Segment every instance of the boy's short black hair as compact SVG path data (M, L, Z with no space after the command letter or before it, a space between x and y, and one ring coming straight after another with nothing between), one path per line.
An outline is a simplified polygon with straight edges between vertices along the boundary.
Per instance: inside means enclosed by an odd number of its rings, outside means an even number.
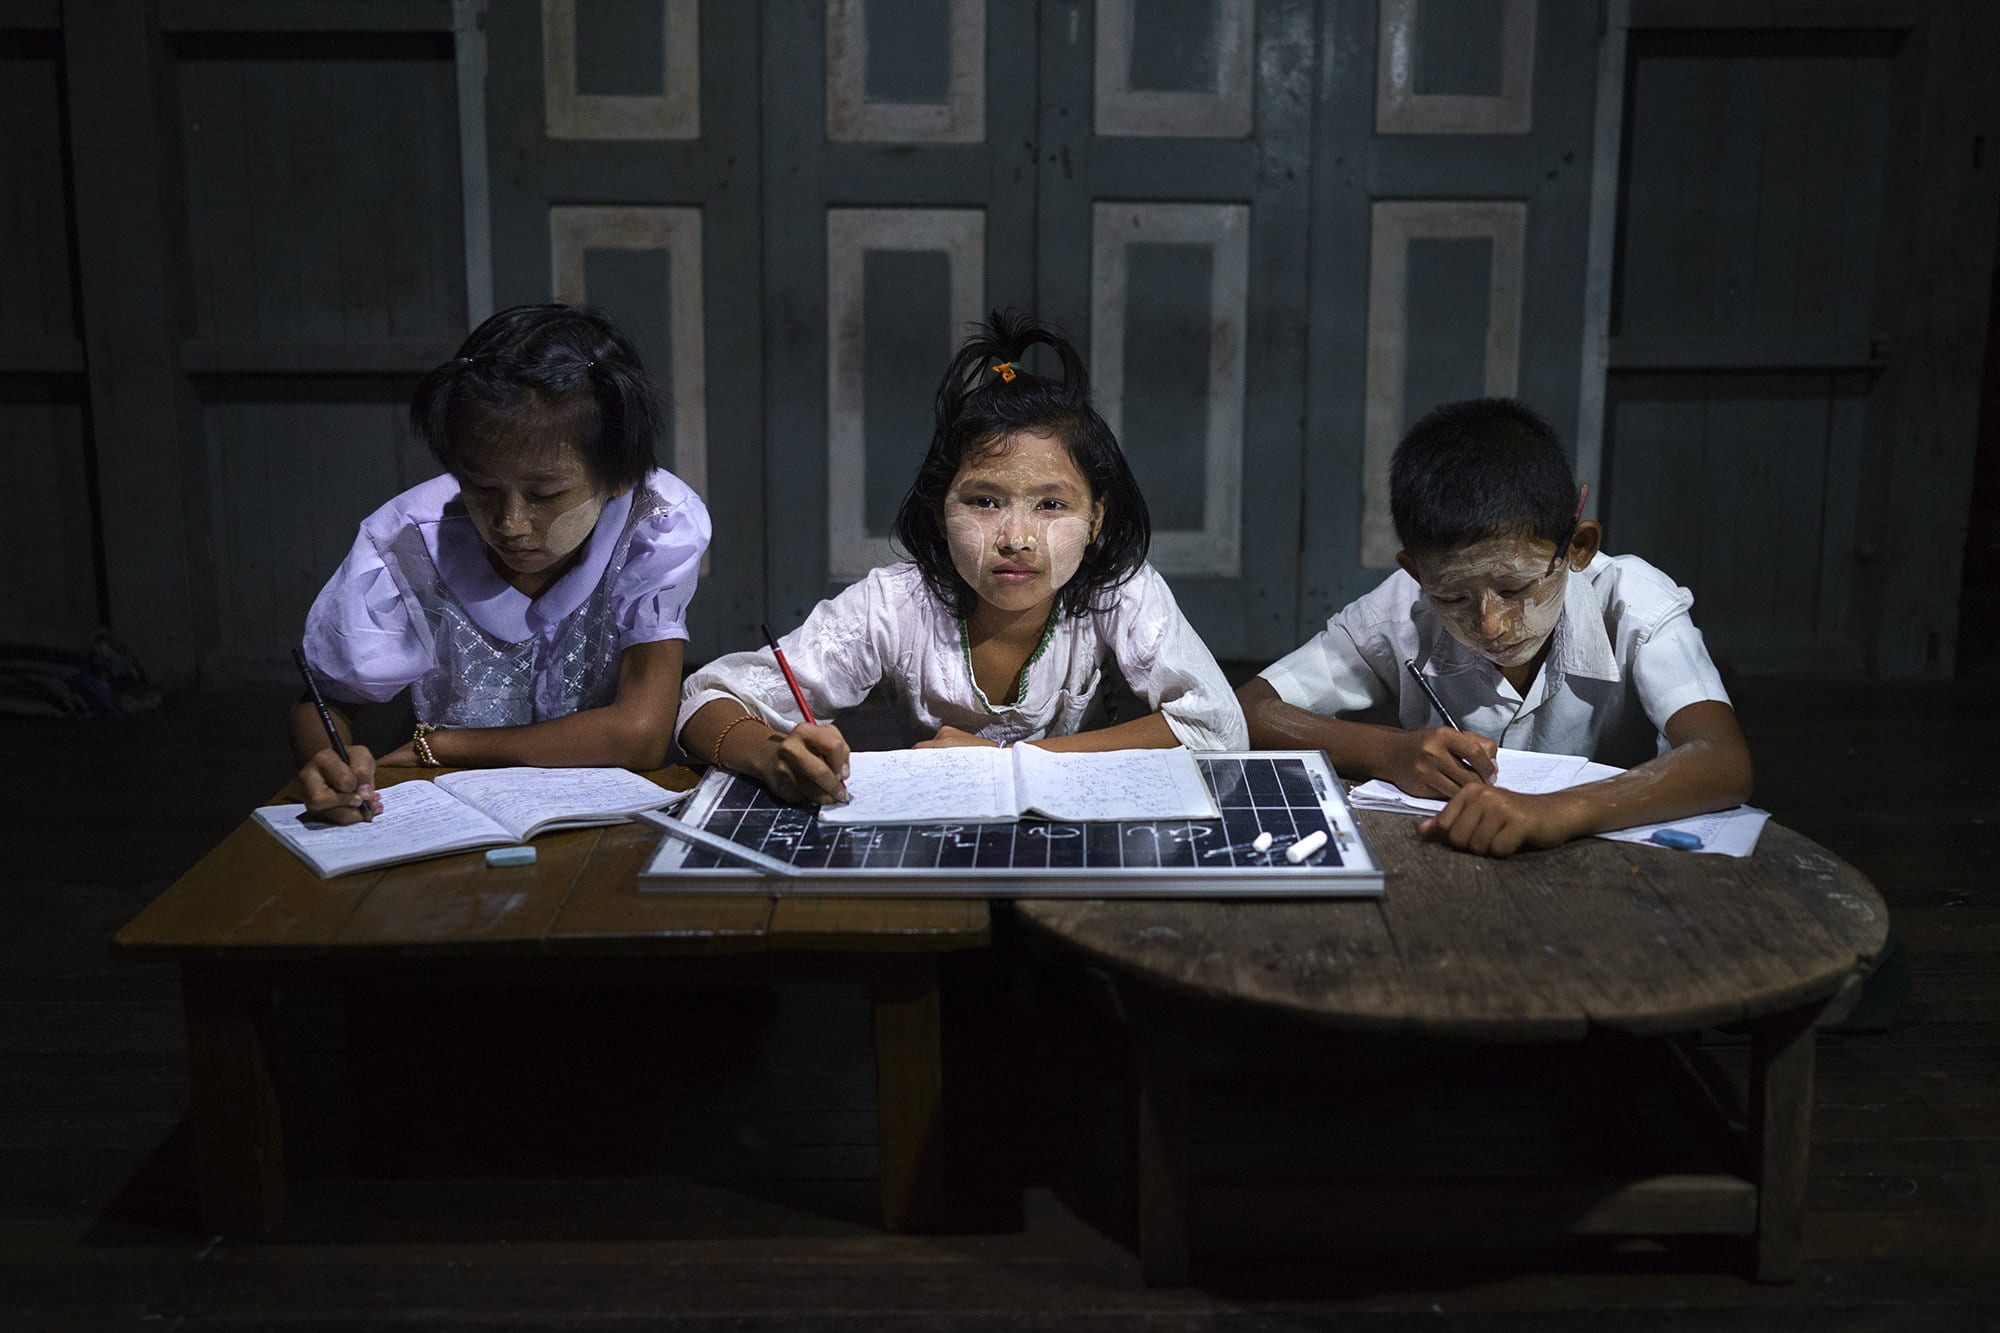
M466 453L503 436L527 435L572 442L581 453L595 483L606 490L637 486L655 464L655 443L663 408L634 347L608 319L594 311L559 303L512 306L487 318L468 336L455 357L429 372L415 389L410 418L445 471L459 475Z
M1490 398L1448 403L1429 412L1409 431L1393 455L1390 471L1391 513L1402 548L1413 554L1447 551L1494 536L1520 534L1561 543L1575 512L1577 490L1569 461L1553 428L1530 408L1514 399Z
M936 423L929 449L894 521L894 538L920 568L930 589L962 620L977 607L977 594L956 571L943 521L944 501L961 467L1010 434L1031 432L1059 438L1091 489L1091 499L1103 502L1103 519L1074 576L1057 594L1061 613L1078 617L1109 605L1106 595L1127 582L1145 561L1150 543L1150 516L1143 497L1114 434L1089 401L1087 375L1079 354L1065 338L1028 316L995 311L959 346L942 380L936 396ZM1023 363L1031 346L1049 347L1060 363L1060 379L1028 372Z

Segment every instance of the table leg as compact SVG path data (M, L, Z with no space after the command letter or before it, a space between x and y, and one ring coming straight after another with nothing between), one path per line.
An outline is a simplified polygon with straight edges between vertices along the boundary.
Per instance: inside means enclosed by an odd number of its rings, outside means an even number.
M1139 1244L1144 1278L1150 1286L1184 1285L1189 1277L1189 1190L1187 1164L1188 1075L1185 1032L1178 1018L1154 1012L1140 1018L1138 1045L1137 1165L1139 1202Z
M227 966L189 963L183 966L183 1006L188 1037L200 1223L206 1230L229 1232L266 1231L276 1224L284 1199L281 1121L272 1072L271 989L266 982Z
M893 1232L937 1227L942 1217L946 1165L938 963L932 956L918 956L888 964L872 984L877 1082L877 1122L881 1207L884 1226Z
M1813 1103L1815 1019L1823 1006L1816 1005L1759 1019L1752 1024L1752 1052L1750 1128L1754 1148L1758 1190L1755 1268L1758 1281L1789 1282L1796 1278L1802 1258L1803 1223Z

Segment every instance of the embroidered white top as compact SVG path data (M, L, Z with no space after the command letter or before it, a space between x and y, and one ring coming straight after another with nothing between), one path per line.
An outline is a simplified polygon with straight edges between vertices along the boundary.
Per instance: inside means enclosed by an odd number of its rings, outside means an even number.
M917 565L901 563L876 569L835 597L820 603L802 625L779 642L816 717L827 722L862 701L879 683L887 687L910 741L927 739L945 725L1007 743L1077 732L1101 686L1105 659L1115 660L1133 692L1161 713L1176 736L1191 749L1247 748L1247 731L1240 708L1212 654L1180 611L1164 579L1147 564L1121 587L1109 609L1080 618L1058 616L1025 671L1014 704L990 702L974 681L960 622L926 586ZM803 720L786 682L768 649L725 655L690 676L684 684L679 726L709 702L731 698L775 728L786 729Z
M1665 752L1664 723L1692 702L1729 700L1699 631L1689 617L1693 595L1640 557L1598 554L1584 570L1570 574L1551 650L1525 697L1508 684L1497 666L1451 637L1428 606L1417 581L1401 570L1329 619L1323 631L1261 673L1285 701L1317 713L1426 729L1443 723L1402 665L1413 658L1461 726L1513 749L1582 755L1627 768Z
M500 726L537 721L607 704L615 695L619 653L634 644L687 636L685 620L711 527L703 501L673 474L655 468L640 486L606 504L574 565L533 599L514 588L496 572L448 474L433 478L392 499L363 521L351 552L311 606L305 630L305 651L330 696L351 702L387 700L408 686L418 719L449 726Z

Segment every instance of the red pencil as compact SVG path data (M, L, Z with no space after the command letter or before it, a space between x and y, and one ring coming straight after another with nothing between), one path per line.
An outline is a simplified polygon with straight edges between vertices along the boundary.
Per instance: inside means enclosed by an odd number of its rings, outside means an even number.
M767 637L767 641L802 713L805 724L818 725L817 720L803 692L784 655L778 646L777 638L767 622L761 625Z

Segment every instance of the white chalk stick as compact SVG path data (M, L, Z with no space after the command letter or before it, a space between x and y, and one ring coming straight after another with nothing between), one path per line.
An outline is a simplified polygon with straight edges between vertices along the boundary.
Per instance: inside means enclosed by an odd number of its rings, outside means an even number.
M1321 849L1329 839L1325 830L1316 830L1300 839L1287 848L1285 854L1287 861L1293 864L1300 864Z
M1254 851L1260 853L1268 851L1273 842L1273 835L1268 831L1260 831L1250 845Z
M485 855L486 864L493 867L514 866L534 864L537 859L537 849L532 846L522 845L490 849Z

